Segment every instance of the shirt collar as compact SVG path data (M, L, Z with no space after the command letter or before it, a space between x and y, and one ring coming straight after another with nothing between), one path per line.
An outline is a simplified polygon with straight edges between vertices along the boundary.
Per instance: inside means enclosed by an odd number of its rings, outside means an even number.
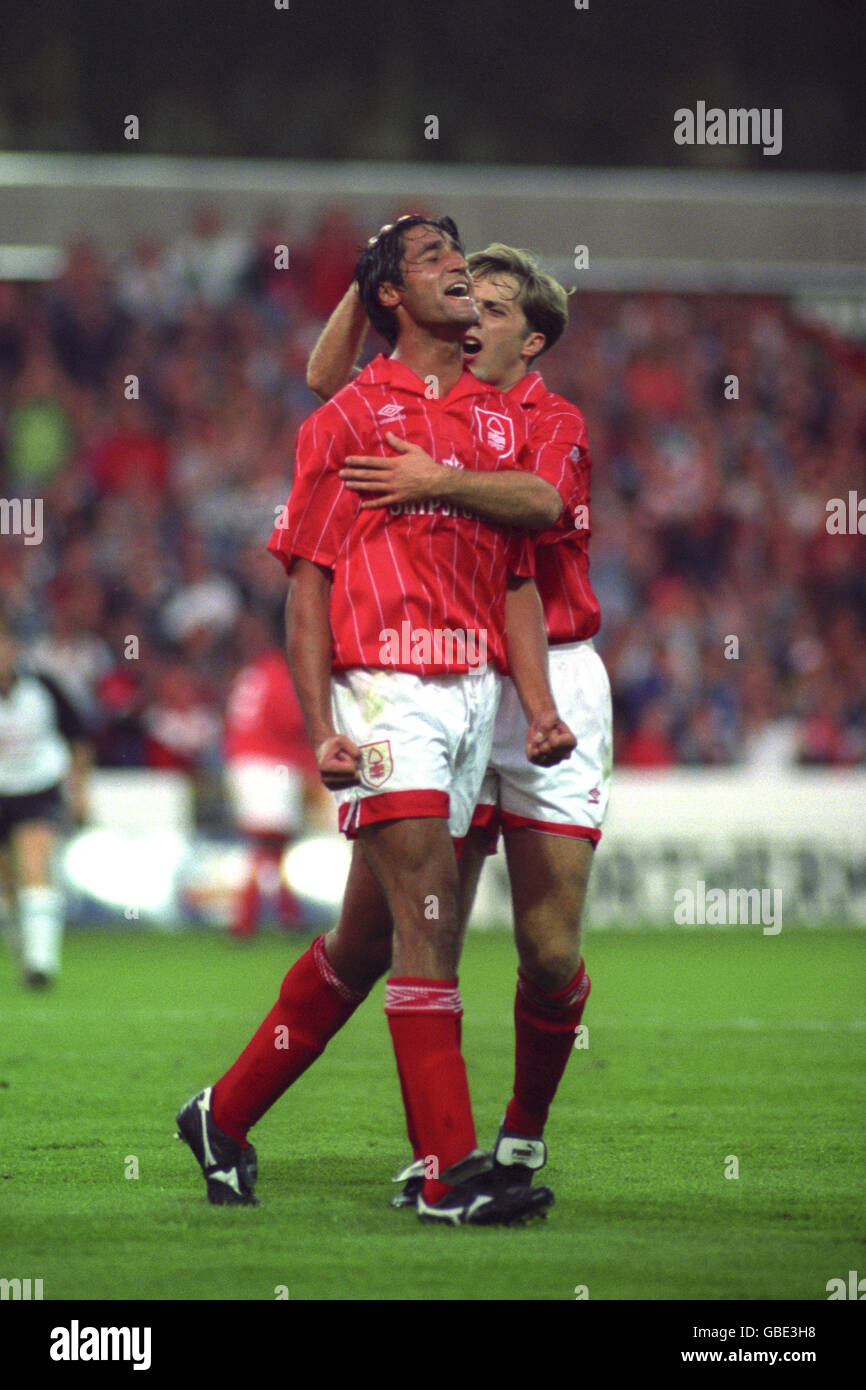
M547 389L539 372L535 371L529 373L513 385L505 394L513 398L523 407L528 407L537 405L546 393Z
M427 396L427 382L401 362L380 354L372 360L356 380L360 382L364 378L371 383L404 390L416 395ZM460 397L488 393L492 388L480 381L464 366L461 376L443 400L451 402Z

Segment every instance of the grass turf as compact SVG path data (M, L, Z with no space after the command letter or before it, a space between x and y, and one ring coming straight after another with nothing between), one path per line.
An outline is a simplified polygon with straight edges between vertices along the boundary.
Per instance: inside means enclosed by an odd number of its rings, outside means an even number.
M45 1299L274 1299L284 1286L290 1299L572 1300L581 1285L592 1299L826 1299L826 1282L864 1265L859 1156L866 1030L862 986L866 936L855 931L791 931L769 938L752 927L694 931L603 932L590 937L586 951L593 989L586 1015L589 1048L573 1053L547 1128L550 1160L544 1176L557 1195L548 1220L517 1229L437 1229L389 1208L390 1176L408 1155L381 985L314 1066L257 1126L260 1209L212 1208L189 1150L172 1140L176 1108L229 1065L273 1002L280 979L305 945L271 935L244 949L212 934L70 933L59 987L47 997L23 992L8 952L0 957L0 1130L0 1277L43 1278ZM514 953L507 932L471 935L461 967L466 1053L480 1142L491 1143L511 1089Z

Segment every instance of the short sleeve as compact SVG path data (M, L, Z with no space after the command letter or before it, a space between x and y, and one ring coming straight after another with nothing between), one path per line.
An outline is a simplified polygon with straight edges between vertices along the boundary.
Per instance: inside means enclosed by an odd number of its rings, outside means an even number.
M280 560L289 573L296 558L303 558L333 570L347 534L357 514L360 499L337 476L345 458L353 450L347 443L345 423L340 413L329 404L313 414L300 429L297 442L294 479L287 502L281 510L267 548Z
M589 453L586 427L581 413L563 402L561 408L543 412L532 430L527 454L522 456L530 470L555 487L563 502L563 513L559 521L571 529L575 508L589 498L581 496L587 488Z

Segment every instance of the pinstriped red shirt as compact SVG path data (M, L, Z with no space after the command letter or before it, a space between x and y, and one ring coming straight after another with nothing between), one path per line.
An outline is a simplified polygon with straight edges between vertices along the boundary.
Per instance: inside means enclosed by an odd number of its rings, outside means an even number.
M363 496L346 487L337 474L347 455L389 456L385 434L391 432L419 446L442 465L488 471L536 466L527 450L524 414L508 398L465 371L446 397L428 399L424 382L403 364L380 356L304 423L298 435L295 476L289 500L267 547L289 569L298 556L333 570L330 613L333 638L333 670L381 666L427 676L467 671L478 662L456 660L453 649L430 653L430 660L405 660L405 643L398 641L399 654L383 658L383 635L454 630L485 635L487 658L504 669L504 600L508 573L531 574L531 550L523 532L489 523L466 509L435 500L365 511L359 510ZM539 456L538 471L558 488L567 485L567 469L551 453L550 460Z
M529 442L533 455L532 468L551 481L560 469L559 489L565 508L557 524L534 536L535 556L535 578L543 606L549 643L567 643L592 637L600 628L600 608L589 579L590 499L591 460L584 417L574 405L547 389L539 372L530 373L506 392L507 399L521 406L529 432Z

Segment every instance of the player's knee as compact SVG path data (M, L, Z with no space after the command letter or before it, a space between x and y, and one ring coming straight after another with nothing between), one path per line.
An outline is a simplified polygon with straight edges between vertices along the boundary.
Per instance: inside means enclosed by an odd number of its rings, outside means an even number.
M579 943L551 941L537 942L525 941L519 947L520 968L530 981L540 989L551 993L563 988L574 978L580 963Z
M389 919L366 934L350 933L341 919L337 926L325 936L326 953L331 960L350 960L369 974L372 984L390 968L393 951L393 934Z

